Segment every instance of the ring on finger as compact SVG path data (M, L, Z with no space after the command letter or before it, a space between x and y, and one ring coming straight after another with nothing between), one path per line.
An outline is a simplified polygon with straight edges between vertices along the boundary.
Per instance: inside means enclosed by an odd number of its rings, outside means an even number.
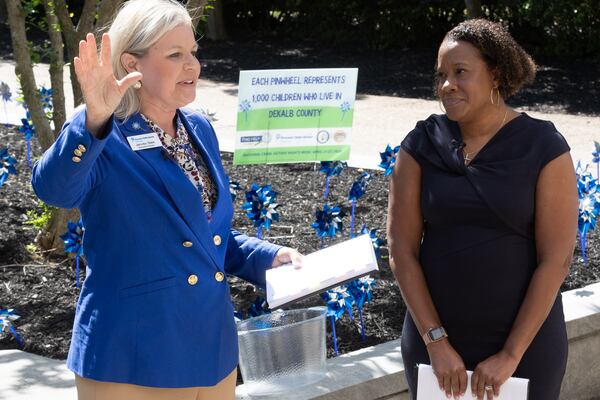
M493 385L485 385L484 388L487 391L493 391L494 388Z

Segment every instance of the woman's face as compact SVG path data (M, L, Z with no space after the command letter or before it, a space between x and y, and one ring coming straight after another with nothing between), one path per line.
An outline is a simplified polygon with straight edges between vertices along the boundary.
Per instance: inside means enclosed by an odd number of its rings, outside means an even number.
M154 45L150 47L145 55L137 59L137 70L143 74L140 95L141 108L151 105L166 111L172 111L193 102L196 96L196 86L200 72L200 64L196 57L197 46L191 26L181 25L165 33Z
M491 104L490 95L492 88L497 87L494 77L488 66L481 56L479 50L469 43L461 41L444 40L439 48L437 64L437 92L449 119L459 122L471 122L485 115L486 108L497 106ZM495 89L493 99L496 104L496 93Z

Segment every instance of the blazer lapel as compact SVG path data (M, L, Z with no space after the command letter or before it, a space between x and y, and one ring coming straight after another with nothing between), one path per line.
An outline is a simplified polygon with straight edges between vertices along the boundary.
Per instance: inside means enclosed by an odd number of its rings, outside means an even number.
M213 243L211 235L206 233L211 232L203 207L200 193L191 183L177 164L167 156L166 150L162 147L159 147L135 152L153 168L165 187L179 215L200 242L217 266L217 253ZM122 123L122 133L127 137L152 132L150 128L138 112Z
M220 158L220 154L211 154L210 150L200 138L198 133L203 131L194 122L187 118L182 112L178 110L178 114L188 133L189 138L201 153L203 159L209 170L217 188L217 198L214 209L214 215L221 211L222 211L226 201L230 199L229 188L229 183L221 167Z

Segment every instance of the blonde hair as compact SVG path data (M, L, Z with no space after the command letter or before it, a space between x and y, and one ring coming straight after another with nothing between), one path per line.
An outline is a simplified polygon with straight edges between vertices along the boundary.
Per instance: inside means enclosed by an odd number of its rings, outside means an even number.
M112 67L116 78L121 79L128 74L121 62L121 54L128 53L138 57L145 55L149 48L153 45L166 33L177 26L184 25L193 26L191 17L185 7L175 0L131 0L124 3L108 30L111 42ZM138 95L131 86L126 92L114 113L116 117L123 120L140 110L140 103Z

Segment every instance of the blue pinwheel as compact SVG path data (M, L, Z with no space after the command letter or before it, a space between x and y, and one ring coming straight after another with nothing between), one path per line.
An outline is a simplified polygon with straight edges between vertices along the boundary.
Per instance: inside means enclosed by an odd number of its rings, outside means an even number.
M15 166L16 162L15 158L10 156L7 148L3 148L5 149L0 150L0 187L2 187L5 182L8 178L10 174L16 175L17 173Z
M397 154L400 149L400 146L397 146L392 149L388 143L384 152L380 152L381 162L378 166L384 170L384 176L388 176L392 173L394 166Z
M343 285L329 290L321 294L322 299L326 302L327 308L327 315L330 319L331 324L335 355L339 354L338 350L336 333L335 330L335 323L346 311L352 320L352 305L354 300L351 294Z
M0 334L9 333L13 336L21 348L24 348L24 344L13 325L13 321L14 321L20 318L20 316L14 313L14 309L0 309Z
M356 202L359 199L363 196L365 192L367 187L372 179L372 177L368 172L363 172L353 183L350 189L349 193L348 198L351 202L351 211L350 234L350 238L354 237L355 208Z
M69 253L75 254L76 260L76 287L79 288L80 286L80 258L83 254L83 236L85 229L82 223L81 218L77 223L73 223L69 219L67 228L67 232L60 236L64 243L64 252Z
M361 326L361 338L363 342L366 339L364 326L364 322L362 313L362 309L365 303L371 301L372 297L372 289L376 284L374 279L367 275L350 282L347 286L347 289L352 296L354 300L354 304L358 310Z
M5 124L8 125L7 103L11 101L12 95L10 88L4 81L0 82L0 96L2 99L4 108L5 116Z
M48 89L43 86L39 89L39 91L41 104L44 111L47 115L52 111L53 107L52 93L52 89L48 87Z
M383 240L377 237L377 233L375 229L369 230L366 225L364 223L361 229L361 234L367 234L370 236L374 249L376 257L379 258L381 257L381 247L384 243Z
M26 141L27 155L27 166L31 168L31 158L30 156L31 152L31 148L30 144L31 140L35 133L35 128L31 120L29 110L26 113L26 118L21 119L22 125L18 130L23 134Z
M594 141L595 150L592 153L593 159L592 157L592 162L596 164L597 170L597 174L596 179L600 180L600 142Z
M273 220L275 221L279 221L279 215L277 211L279 204L275 203L277 194L277 192L271 190L271 185L260 186L252 184L251 189L245 193L246 201L241 207L246 211L246 216L252 221L255 228L257 228L257 237L262 239L262 229L269 230Z
M249 308L247 314L248 312L249 317L256 317L261 315L270 314L271 312L268 307L267 300L262 297L258 296L253 303Z
M324 199L326 202L328 198L330 178L333 176L340 176L343 170L347 167L347 163L342 161L321 161L321 164L319 172L326 174L326 183L324 195Z
M237 197L237 192L242 189L241 185L238 182L234 181L229 181L229 189L231 197L232 202L236 202L235 201Z
M350 103L347 101L345 101L341 103L340 108L342 112L342 119L344 118L346 113L350 110Z
M343 229L342 220L345 215L340 206L329 207L329 205L325 204L322 210L317 210L315 214L316 218L315 222L312 223L311 227L316 230L317 236L321 238L321 247L323 247L323 241L325 237L329 237L330 241L339 232Z
M245 117L245 121L247 122L248 118L248 113L252 107L250 102L247 100L242 100L239 105L240 112L243 112Z
M600 213L600 187L597 179L593 179L592 174L585 170L582 171L579 164L576 171L577 177L577 181L579 201L579 209L578 228L583 262L586 263L586 240L588 232L595 229L597 217Z

